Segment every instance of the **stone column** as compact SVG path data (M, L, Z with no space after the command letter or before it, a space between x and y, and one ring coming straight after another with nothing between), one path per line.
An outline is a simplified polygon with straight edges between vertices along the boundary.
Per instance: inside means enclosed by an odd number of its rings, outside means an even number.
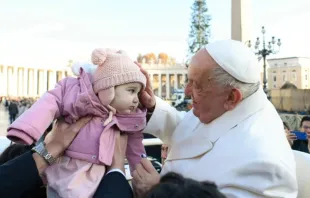
M158 84L158 97L161 98L162 96L162 75L160 74L158 74L159 83Z
M41 94L40 92L40 96L44 94L48 89L48 80L47 82L48 79L47 74L48 76L48 71L47 70L43 70L43 88Z
M152 73L150 73L150 78L151 84L153 87L154 75L153 73Z
M8 95L8 68L7 66L3 66L3 95L6 96Z
M37 97L38 95L39 84L40 84L38 80L38 71L37 69L33 69L33 97Z
M168 72L166 75L166 98L169 99L170 99L170 75Z
M251 29L252 19L251 13L252 13L251 5L251 1L253 0L231 0L231 38L234 40L242 41L244 43L249 40L251 40L251 33L252 27Z
M18 96L23 96L23 91L24 81L23 72L24 74L24 69L20 68L17 69L18 74L18 78L17 80L18 84L17 88L18 92L17 93Z
M12 68L13 78L13 86L10 87L13 89L12 96L18 96L18 82L17 84L18 80L18 67L14 67Z
M39 78L38 85L39 87L38 96L41 96L47 89L47 71L45 70L39 70Z
M33 83L34 77L34 73L33 69L28 69L28 73L27 71L28 75L28 97L33 97L34 95L34 87Z
M178 89L178 75L176 72L174 75L174 89Z
M55 87L57 80L57 71L47 71L49 76L48 89L49 90L53 89Z
M186 82L186 74L184 72L182 75L183 86L185 86Z
M23 73L24 74L23 79L24 77L23 81L24 79L23 86L23 96L27 97L29 92L28 93L29 85L28 81L29 83L28 70L29 72L28 68L24 68Z

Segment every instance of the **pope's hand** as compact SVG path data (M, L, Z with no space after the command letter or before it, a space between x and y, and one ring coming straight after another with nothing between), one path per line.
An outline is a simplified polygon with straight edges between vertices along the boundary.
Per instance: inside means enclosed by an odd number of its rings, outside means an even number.
M139 197L144 194L149 190L155 185L159 183L160 179L160 176L153 166L151 162L145 158L144 157L141 161L141 163L136 166L136 170L133 173L133 177L132 182L134 191L136 196Z
M141 91L139 96L139 100L142 105L148 109L151 109L155 107L156 101L152 86L152 83L149 76L148 72L142 68L141 64L135 62L139 67L141 71L145 76L147 81L146 80L146 85L145 89Z

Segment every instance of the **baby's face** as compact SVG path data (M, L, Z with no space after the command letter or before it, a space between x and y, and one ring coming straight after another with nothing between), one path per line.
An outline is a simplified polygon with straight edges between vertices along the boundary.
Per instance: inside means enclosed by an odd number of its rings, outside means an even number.
M122 113L129 113L136 112L137 106L138 108L139 100L138 95L142 87L140 83L130 83L121 85L115 87L115 96L110 105L115 108L117 112Z

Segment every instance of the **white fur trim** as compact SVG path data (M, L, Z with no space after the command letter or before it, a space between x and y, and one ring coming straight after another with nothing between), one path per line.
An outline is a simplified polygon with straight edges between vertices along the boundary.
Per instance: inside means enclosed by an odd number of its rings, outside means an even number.
M79 76L80 70L80 68L84 68L82 69L87 73L94 74L95 70L96 70L97 66L89 63L83 63L77 62L73 64L71 68L74 75Z

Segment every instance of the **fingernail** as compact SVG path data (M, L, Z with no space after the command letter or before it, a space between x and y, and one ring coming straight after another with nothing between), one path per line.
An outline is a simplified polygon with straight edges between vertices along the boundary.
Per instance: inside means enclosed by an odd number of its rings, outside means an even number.
M141 158L147 158L147 155L145 154L141 154Z

